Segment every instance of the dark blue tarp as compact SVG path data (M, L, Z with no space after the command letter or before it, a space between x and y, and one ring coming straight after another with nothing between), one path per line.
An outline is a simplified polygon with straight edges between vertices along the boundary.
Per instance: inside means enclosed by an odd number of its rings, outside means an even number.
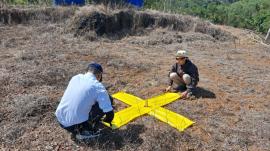
M54 5L81 5L79 6L85 5L85 0L53 0ZM126 2L139 8L143 7L143 5L144 1L142 0L126 0ZM114 0L111 0L112 3Z
M143 6L143 0L127 0L127 2L135 6L140 8L141 7Z
M85 0L54 0L54 5L81 5L79 6L85 5Z

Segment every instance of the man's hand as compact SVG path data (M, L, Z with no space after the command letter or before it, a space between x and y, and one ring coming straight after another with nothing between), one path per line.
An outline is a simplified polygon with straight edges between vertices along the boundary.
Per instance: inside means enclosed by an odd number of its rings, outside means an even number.
M171 90L172 86L168 86L165 90L165 92L169 92Z
M104 122L111 123L114 117L114 113L115 112L111 111L104 114L106 115L105 118L103 120Z
M186 99L188 96L188 91L187 90L183 92L181 98L182 99Z

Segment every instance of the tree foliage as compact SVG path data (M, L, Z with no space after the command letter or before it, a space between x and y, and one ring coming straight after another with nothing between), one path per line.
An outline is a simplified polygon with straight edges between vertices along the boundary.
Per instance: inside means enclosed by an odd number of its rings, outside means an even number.
M267 32L270 27L270 0L145 0L145 7L148 8L171 12L186 14L197 16L210 20L214 23L230 25L237 27L250 29L265 33Z

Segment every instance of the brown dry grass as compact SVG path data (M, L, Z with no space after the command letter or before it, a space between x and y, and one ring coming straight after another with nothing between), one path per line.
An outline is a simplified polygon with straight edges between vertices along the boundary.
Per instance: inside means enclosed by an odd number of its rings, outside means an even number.
M6 9L0 11L11 15L14 10L18 16L7 21L1 19L0 32L0 134L0 149L6 150L142 150L269 150L270 129L269 104L270 95L269 86L270 76L269 63L270 53L268 48L246 38L246 31L229 27L217 27L190 17L150 12L139 12L132 10L116 10L108 14L101 9L95 14L104 14L105 18L115 17L120 13L131 13L134 18L139 17L152 20L153 25L145 28L141 22L135 25L142 30L131 30L132 34L124 36L115 41L106 31L102 37L95 35L91 41L84 37L94 31L88 30L80 36L74 37L76 27L81 25L76 20L87 18L92 15L87 7L83 14L75 8L67 17L59 18L58 14L65 8L53 9L57 12L53 15L45 13L40 17L26 20L16 9ZM198 65L201 80L199 84L200 90L196 100L179 100L165 107L196 121L194 125L181 133L167 125L149 116L140 117L116 131L107 130L103 136L97 139L84 142L75 142L57 123L54 116L54 112L69 80L75 74L84 72L85 66L92 60L100 63L105 67L104 83L109 86L109 92L113 93L124 90L142 98L148 98L160 94L167 84L167 73L174 61L174 54L176 50L181 48L189 50L191 60ZM228 32L239 39L236 43L227 37ZM124 108L124 104L117 102L118 110ZM67 32L71 23L73 28L72 32ZM168 24L177 20L177 25ZM45 21L46 15L51 16ZM18 18L23 21L17 23ZM26 9L23 14L28 14Z
M136 35L144 35L149 32L160 27L168 29L169 31L190 32L197 32L209 35L210 36L217 40L223 41L227 40L234 40L235 38L230 34L215 27L209 23L193 17L187 16L167 14L149 10L147 11L138 11L130 9L124 9L118 10L112 9L108 9L104 7L97 7L89 6L80 8L71 20L67 29L68 32L73 32L77 36L83 36L91 40L96 40L98 36L104 36L113 40L121 39L129 35L135 36Z

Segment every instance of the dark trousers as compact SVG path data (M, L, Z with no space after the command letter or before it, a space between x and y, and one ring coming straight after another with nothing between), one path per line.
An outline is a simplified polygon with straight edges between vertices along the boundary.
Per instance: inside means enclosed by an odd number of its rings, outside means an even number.
M76 134L81 132L85 130L88 131L96 131L100 122L102 117L104 116L104 112L100 109L98 103L95 103L92 107L91 111L89 113L89 119L87 121L74 125L68 127L64 127L64 126L60 124L60 126L69 132L73 133L71 134Z

